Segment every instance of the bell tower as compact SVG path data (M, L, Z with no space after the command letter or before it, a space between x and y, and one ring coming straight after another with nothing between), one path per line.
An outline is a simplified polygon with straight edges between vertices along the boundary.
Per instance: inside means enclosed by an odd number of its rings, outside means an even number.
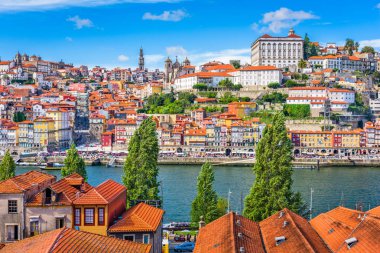
M139 66L139 70L142 71L144 70L144 58L143 49L141 46L139 56L139 63L138 61Z

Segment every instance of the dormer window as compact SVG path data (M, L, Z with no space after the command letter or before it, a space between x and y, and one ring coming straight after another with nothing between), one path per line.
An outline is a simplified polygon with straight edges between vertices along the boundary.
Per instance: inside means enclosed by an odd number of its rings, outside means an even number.
M358 242L357 238L353 237L351 238L350 238L346 240L345 241L346 245L347 243L347 248L350 249Z
M275 237L276 246L278 246L282 243L286 241L286 240L285 236L278 236L280 237Z

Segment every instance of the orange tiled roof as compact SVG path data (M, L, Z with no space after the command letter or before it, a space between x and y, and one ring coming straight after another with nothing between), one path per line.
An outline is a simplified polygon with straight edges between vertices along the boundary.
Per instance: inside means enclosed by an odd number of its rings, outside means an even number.
M82 252L91 252L95 253L100 252L106 252L143 253L150 253L151 245L122 240L100 235L76 230L68 228L64 228L51 231L46 233L9 244L6 245L1 251L5 253L23 252L24 253L36 253L47 252L51 253Z
M123 218L109 228L109 232L135 232L139 231L146 232L144 231L154 232L156 231L162 220L164 212L162 209L156 208L144 203L139 203L139 204L129 209L123 214Z
M313 229L307 220L285 208L281 211L267 218L259 223L263 239L264 244L268 253L275 252L281 253L282 252L286 253L291 252L327 252L325 253L331 252L327 246ZM285 241L276 246L275 237L280 237L285 236Z
M42 184L48 182L46 181L51 181L55 180L55 176L50 175L42 172L36 171L29 171L29 172L19 175L4 181L0 182L0 193L22 193L34 187L34 184Z
M126 188L122 185L110 179L109 179L104 182L97 186L97 187L90 190L88 192L77 199L74 202L75 205L100 204L108 204L110 203L116 198L125 192L126 192Z
M274 66L248 66L240 69L238 70L242 71L257 71L274 70L280 70Z
M259 225L255 222L248 219L240 215L231 212L201 228L199 233L194 251L194 253L224 253L239 252L240 248L243 247L246 253L263 253L265 252L263 244L261 239ZM241 233L241 237L237 236Z
M72 205L73 201L87 192L93 188L92 186L85 182L83 177L76 173L68 176L54 183L49 187L52 191L56 193L56 201L51 205ZM27 202L27 206L39 206L43 205L43 196L44 192L40 192L34 196Z

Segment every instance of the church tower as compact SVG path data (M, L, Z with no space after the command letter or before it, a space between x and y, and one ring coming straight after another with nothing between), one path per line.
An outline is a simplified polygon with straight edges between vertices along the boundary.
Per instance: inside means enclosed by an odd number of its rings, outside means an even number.
M172 60L168 57L165 61L165 78L167 83L169 83L171 78L172 70L173 72Z
M139 63L139 70L142 71L145 69L144 66L144 60L143 49L141 46L140 50L139 59L138 65Z

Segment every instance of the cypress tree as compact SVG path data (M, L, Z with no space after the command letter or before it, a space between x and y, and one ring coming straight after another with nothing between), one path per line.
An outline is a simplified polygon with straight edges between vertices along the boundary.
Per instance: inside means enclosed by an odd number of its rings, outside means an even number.
M202 215L205 222L208 223L220 217L220 209L218 209L218 198L216 193L213 188L214 177L214 173L211 163L206 162L202 167L197 180L197 195L192 203L191 214L191 218L192 222L199 222Z
M11 178L15 176L15 173L16 165L11 155L10 154L9 150L7 150L0 164L0 181L2 181Z
M245 200L244 216L255 221L260 221L270 216L283 208L287 208L295 212L300 213L305 208L300 193L294 193L291 188L293 182L292 177L293 170L291 166L292 156L292 145L290 140L287 135L285 124L285 117L281 111L274 116L272 126L267 126L264 130L263 137L260 141L256 149L256 162L253 169L256 177L253 185Z
M124 166L124 173L122 177L122 181L128 190L127 199L127 205L129 206L131 200L159 200L159 189L158 191L159 183L157 182L158 170L157 163L159 151L158 140L156 132L156 123L149 117L143 121L138 129L136 129L129 143L128 150L128 154Z
M70 148L70 149L67 150L67 155L64 161L64 166L61 171L62 178L70 175L74 173L78 173L79 174L87 181L87 175L86 168L84 160L80 157L76 148L75 144L72 144Z

